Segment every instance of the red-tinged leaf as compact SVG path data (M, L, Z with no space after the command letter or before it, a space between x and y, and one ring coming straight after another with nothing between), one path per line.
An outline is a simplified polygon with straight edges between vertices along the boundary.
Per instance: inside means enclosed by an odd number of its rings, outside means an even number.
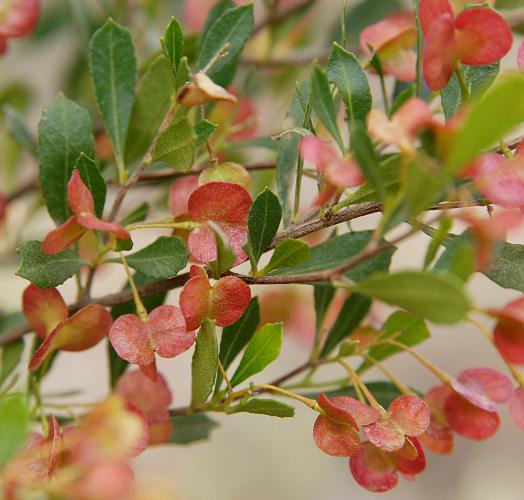
M405 435L401 428L390 418L386 415L379 418L376 422L368 426L363 427L363 432L372 444L384 451L391 452L399 450L404 446L405 440Z
M180 217L188 214L188 202L191 195L198 187L198 176L186 176L175 181L172 185L170 190L168 203L169 209L173 217Z
M109 339L114 349L121 358L131 363L141 366L151 365L155 360L155 356L150 342L146 325L139 317L133 314L126 314L119 317L114 321L109 333Z
M439 17L444 14L454 17L453 10L449 0L420 0L419 7L419 15L421 26L425 36L428 34L430 25Z
M83 213L76 216L77 222L85 228L114 234L118 239L124 240L129 238L129 234L123 227L118 224L104 221L98 218L92 213Z
M458 382L478 393L484 396L493 402L499 404L507 402L513 390L512 383L508 376L501 372L490 368L474 368L462 371L457 378ZM470 401L474 404L476 402Z
M524 162L522 157L517 157L513 160L509 161L504 156L493 153L489 153L484 155L476 161L470 172L472 174L476 188L487 198L494 203L509 208L516 208L524 205L524 182L522 175L524 168Z
M430 422L430 410L424 401L416 396L410 395L404 395L396 398L391 404L388 409L388 416L403 430L404 434L412 436L417 436L425 432L429 426Z
M316 166L316 167L320 172L324 172L327 167L338 160L338 155L333 147L328 143L315 136L305 136L301 142L301 154L304 160Z
M426 467L426 460L424 452L417 438L410 436L406 441L405 447L409 447L413 446L415 449L415 457L411 459L406 458L406 454L401 450L395 454L395 461L397 469L407 478L411 478L418 474L422 473Z
M348 423L344 424L335 422L326 416L321 415L316 418L313 430L313 437L316 445L320 450L329 455L339 457L349 457L353 455L358 451L361 442L358 431L352 424Z
M125 462L119 462L112 460L100 460L86 469L85 473L81 475L79 480L70 484L67 489L68 498L87 499L112 499L131 498L133 495L134 473L130 466Z
M385 492L390 490L396 486L398 482L398 477L395 465L387 453L385 453L378 449L369 442L364 442L361 446L357 454L351 457L349 463L350 470L357 483L362 487L373 492Z
M520 387L514 391L508 403L509 405L509 410L512 417L517 426L524 432L524 388Z
M75 169L68 183L68 199L69 205L74 214L94 214L95 210L94 200L92 194L81 178L80 174L78 170Z
M149 443L149 429L147 416L145 414L142 410L131 403L127 403L126 407L127 411L137 416L140 420L142 424L142 431L141 436L136 442L130 453L130 457L135 457L141 454L148 447Z
M220 223L247 223L248 214L252 203L252 199L247 191L237 184L217 182L212 182L203 185L194 191L191 195L188 202L188 209L191 220L199 222L204 222L209 220Z
M509 303L501 309L491 309L487 311L498 319L500 324L509 327L515 327L520 328L524 326L524 297L521 297Z
M358 186L364 183L366 179L362 173L358 165L355 161L347 161L339 160L326 168L326 177L328 181L339 188L353 187Z
M208 279L208 275L204 268L201 267L196 265L192 265L190 268L190 276L191 278L195 277L199 277L204 279Z
M495 434L500 424L498 413L487 411L472 404L468 400L457 393L454 392L447 398L445 406L446 415L452 429L459 434L467 438L474 440L483 440L488 438Z
M2 17L0 25L0 38L23 37L30 33L36 26L38 19L40 0L13 0L3 7Z
M228 326L239 320L251 301L251 291L248 285L240 279L232 276L227 276L217 281L211 290L210 305L210 313L212 318L216 319L218 327Z
M31 327L40 338L45 339L50 332L62 321L66 319L68 315L67 307L61 295L55 288L45 289L41 289L31 284L24 290L23 297L23 311Z
M329 398L324 394L320 394L317 400L318 404L325 412L328 418L339 423L350 423L356 428L366 425L369 425L377 421L379 417L379 412L375 409L351 397L343 396Z
M28 367L29 371L34 371L38 369L49 354L54 351L53 342L56 330L54 330L42 343L33 355L29 363Z
M173 433L173 425L167 416L166 420L150 425L149 430L149 446L168 443Z
M141 365L140 364L139 369L141 373L152 381L154 382L157 380L158 374L157 366L156 361L156 357L151 364L145 365Z
M79 224L77 220L77 216L71 216L65 223L48 233L45 238L42 245L42 251L50 255L54 255L66 249L80 239L82 235L86 232L86 228Z
M431 415L430 420L430 425L425 433L419 437L423 444L428 447L431 451L441 454L446 454L451 452L453 448L453 436L450 430L450 426L445 411L445 404L447 399L453 390L446 385L442 385L433 388L426 394L424 399L430 410Z
M207 225L204 225L199 228L192 230L189 236L188 243L189 250L195 259L205 264L215 261L217 257L216 239L214 231ZM230 242L236 257L234 266L244 261L247 257L242 248L246 240L248 232L247 226L242 224L218 224L220 228L226 236Z
M160 373L154 383L139 370L133 370L125 373L120 377L114 391L127 401L144 412L149 422L160 419L166 415L166 411L172 403L172 395L166 380Z
M454 445L454 438L450 428L443 428L430 423L430 425L426 432L418 437L421 443L433 453L445 455L449 454L453 451Z
M210 294L211 288L207 274L205 277L201 276L196 276L192 278L185 284L181 293L179 302L186 325L189 330L197 330L209 313L210 305Z
M71 317L63 322L60 326L56 328L54 333L56 332L53 344L54 348L72 352L85 350L91 348L108 335L112 322L112 318L109 312L103 307L97 304L90 304L81 309Z
M477 8L475 9L465 9L456 19L455 24L457 31L457 43L460 53L460 59L463 64L470 65L485 65L493 63L499 60L508 53L511 48L513 42L513 38L508 24L502 16L494 10L485 8Z
M172 358L181 354L190 348L194 344L195 338L195 332L186 330L186 323L180 309L174 306L169 305L165 305L156 308L149 314L149 318L146 324L148 328L151 341L154 349L159 356L166 358Z
M423 71L426 82L431 90L438 91L445 87L449 81L454 70L456 62L458 57L455 36L455 32L453 16L449 14L443 14L434 20L428 27L425 37L425 43L423 57Z
M524 364L524 325L521 323L513 323L509 324L503 323L498 323L494 331L494 343L500 353L505 359L511 363L520 365Z

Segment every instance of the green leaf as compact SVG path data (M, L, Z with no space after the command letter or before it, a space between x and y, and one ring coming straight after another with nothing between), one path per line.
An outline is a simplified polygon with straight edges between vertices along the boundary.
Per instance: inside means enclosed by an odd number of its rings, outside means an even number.
M119 357L109 341L108 340L107 345L108 351L111 387L115 386L119 378L125 371L129 365L128 362ZM113 320L124 314L137 314L136 307L134 300L129 301L112 307L111 312ZM166 296L165 292L152 296L142 297L142 302L147 311L150 312L164 303ZM133 277L135 283L137 287L151 283L157 280L136 272ZM129 290L130 286L128 281L122 290Z
M95 207L95 213L98 217L102 217L106 197L107 189L106 183L100 172L99 168L94 160L90 158L83 153L82 152L76 162L76 168L79 172L81 178L93 195Z
M334 324L329 332L320 355L321 358L328 356L340 342L350 335L360 324L367 315L371 306L371 299L355 293L350 295L346 300Z
M385 199L387 194L378 159L367 131L365 124L361 122L354 122L350 128L351 138L351 146L357 162L364 175L368 181L374 188L379 195L381 200Z
M206 119L205 119L196 123L194 127L195 139L195 146L201 145L207 141L216 130L218 127L218 125L213 123Z
M316 317L316 331L318 335L321 332L326 315L329 308L335 295L336 289L331 286L314 286L314 297Z
M132 110L126 137L125 154L125 160L127 164L131 164L143 158L151 144L161 124L169 109L173 90L173 80L166 60L163 55L159 55L150 64L140 82Z
M222 230L219 225L211 221L207 221L209 226L213 230L217 251L217 258L215 261L209 262L209 266L214 273L215 277L219 277L231 269L236 261L236 255L229 239Z
M430 338L430 333L424 321L403 311L396 311L387 319L382 328L382 333L379 340L383 340L395 336L395 341L410 347L417 345ZM370 357L377 361L381 361L386 359L403 350L393 345L383 343L370 348L368 353ZM372 367L372 362L364 361L358 369L359 374Z
M7 379L19 365L24 349L24 342L21 338L0 348L1 357L0 360L0 388L4 384Z
M24 243L18 250L21 260L21 264L19 269L17 275L28 280L32 283L41 288L53 288L63 283L77 272L86 263L76 255L76 253L69 249L63 251L55 255L48 255L42 251L42 242L33 240Z
M337 114L331 93L328 79L325 73L316 65L312 70L310 81L311 89L311 102L312 108L321 122L326 128L337 143L341 151L344 152L344 144L337 125Z
M197 61L197 66L198 70L202 70L217 57L227 44L226 52L223 56L218 58L207 71L207 75L218 84L223 86L229 84L233 76L226 71L232 66L236 65L237 59L244 47L252 32L254 25L253 4L246 5L228 9L221 14L208 31L203 42Z
M31 132L29 131L23 118L17 109L9 104L4 104L2 109L6 116L10 135L17 143L35 157L37 156L37 143Z
M193 164L195 148L192 127L186 119L182 119L168 127L158 138L155 149L153 160L165 162L180 172L187 172Z
M372 98L367 77L359 61L353 53L347 51L342 47L334 42L332 49L326 68L326 72L328 77L331 82L335 83L344 101L348 114L349 121L358 120L364 121L372 106Z
M291 219L291 213L290 196L292 189L293 178L297 163L298 157L298 148L300 140L299 136L294 134L290 134L279 140L277 145L276 172L277 191L283 213L283 219L284 227L288 226Z
M173 424L173 432L170 439L170 443L182 445L185 445L200 441L209 439L211 431L220 425L216 421L203 414L192 414L194 415L175 416L170 419Z
M272 416L282 418L289 418L294 416L295 412L294 408L290 406L275 400L267 399L254 398L246 402L228 408L226 414L245 413L258 414Z
M371 231L356 232L348 233L331 238L324 243L310 249L310 256L308 260L292 269L285 269L273 271L270 275L296 275L326 271L334 268L343 264L353 257L360 253L368 243L371 236ZM364 278L371 273L388 269L394 249L378 255L362 263L347 273L347 276L354 281L358 281Z
M143 202L138 206L134 210L121 220L120 225L125 226L144 221L147 217L149 213L150 207L149 202Z
M179 23L173 16L165 31L163 38L161 38L161 42L164 53L178 86L181 82L178 81L178 70L184 50L184 36Z
M342 341L339 347L338 357L346 357L353 356L356 352L359 345L359 341L357 340L346 340Z
M299 265L308 260L310 256L310 250L308 245L304 241L288 238L277 245L268 263L259 273L263 275L267 274L277 269L290 268L294 268Z
M255 260L257 263L261 256L272 241L278 230L282 216L282 210L278 199L276 195L266 188L255 200L252 205L249 212L248 221L249 236Z
M281 349L283 338L283 326L281 322L276 324L265 324L251 339L236 371L231 380L231 385L236 386L253 375L263 370L264 368L277 359Z
M395 385L389 382L377 381L379 382L370 382L366 383L367 387L380 404L385 408L388 408L392 401L402 394ZM353 386L349 386L340 389L328 391L323 391L329 398L343 396L347 396L355 398L358 397ZM316 399L320 393L316 392L314 393L305 394L305 396L314 399Z
M505 134L511 131L524 120L524 75L514 74L502 78L478 101L472 104L470 111L467 115L463 124L457 132L450 150L447 164L449 172L455 173L472 161L478 153L496 144Z
M158 279L166 279L174 276L186 266L189 257L189 253L183 241L180 237L174 237L164 236L158 238L155 242L135 253L126 257L129 266L147 276Z
M71 214L67 198L67 185L78 157L82 153L93 158L95 153L91 119L87 110L60 94L44 111L39 126L39 180L41 191L50 214L56 224L62 224Z
M197 407L205 403L212 390L216 378L218 363L218 350L215 323L213 320L206 319L202 325L197 335L195 349L192 361L191 407Z
M494 264L485 273L487 277L502 287L517 290L524 293L524 267L522 264L524 261L524 245L508 243L504 244L496 259Z
M28 433L30 420L27 402L25 395L21 394L11 394L5 396L0 399L0 429L3 430L0 442L0 467L3 467L16 452L21 448L24 443Z
M489 87L493 83L499 72L501 63L497 62L492 64L480 66L472 66L460 65L464 79L470 91L472 97L477 98L481 97ZM441 90L441 97L442 105L446 119L452 118L457 111L462 105L462 94L459 82L454 72L446 87Z
M260 310L258 297L254 297L240 319L232 325L228 326L223 329L220 347L220 359L224 368L227 369L236 357L252 338L260 322Z
M89 44L89 66L97 103L106 130L111 138L118 165L124 166L125 141L134 101L134 90L137 72L135 51L131 34L129 30L117 24L111 17L105 24L94 33Z
M461 282L453 275L446 273L434 273L423 271L419 272L413 271L406 271L390 274L377 274L358 284L353 289L357 292L378 299L391 305L401 307L417 316L425 318L435 323L451 324L459 322L466 316L471 307L470 301L464 290Z

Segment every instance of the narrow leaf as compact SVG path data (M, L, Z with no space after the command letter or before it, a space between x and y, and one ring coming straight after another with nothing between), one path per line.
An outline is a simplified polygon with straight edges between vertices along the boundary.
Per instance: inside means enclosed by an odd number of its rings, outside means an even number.
M205 320L197 335L196 341L196 345L192 361L191 407L196 407L205 403L213 388L216 377L218 362L218 349L216 335L215 321Z
M280 353L283 337L283 327L281 323L276 324L266 324L251 339L236 371L231 380L232 386L236 386L253 375L260 372L277 358Z
M299 265L308 260L310 253L309 246L303 241L289 238L278 244L273 253L267 265L261 270L261 274L263 275L267 274L276 269L290 268L294 268Z
M241 403L228 408L226 413L230 414L241 413L248 413L265 415L283 418L293 417L295 414L294 408L278 401L269 399L254 398L244 403Z
M136 56L131 34L129 30L117 24L113 19L109 19L105 24L94 33L89 45L89 64L92 81L95 91L97 104L104 123L105 128L111 138L115 155L119 164L124 165L124 153L126 137L134 100L134 89L136 81Z
M83 153L82 152L76 162L76 167L80 174L81 179L86 185L93 196L95 205L95 212L98 217L102 217L106 197L107 189L106 183L100 172L99 168L95 161Z
M292 188L292 180L296 169L298 157L298 148L301 137L295 134L289 134L278 141L277 150L276 166L277 188L278 197L283 211L283 219L284 227L288 226L291 218L291 210L290 199Z
M177 82L177 87L180 83L178 80L178 70L184 50L184 36L179 22L173 17L172 17L170 22L166 29L163 37L161 41L164 53L173 74Z
M336 292L335 288L331 286L314 286L314 297L316 317L316 331L318 335L322 329L327 312L331 304Z

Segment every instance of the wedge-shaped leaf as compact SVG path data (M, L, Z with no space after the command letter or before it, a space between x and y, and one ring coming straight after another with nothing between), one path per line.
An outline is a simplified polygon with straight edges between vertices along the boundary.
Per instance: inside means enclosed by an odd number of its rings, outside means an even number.
M170 443L182 445L185 445L209 439L212 430L219 426L217 422L206 415L202 414L192 414L194 415L175 416L170 419L173 424L173 432L170 439Z
M255 200L252 205L249 212L248 221L249 237L255 261L257 262L276 234L282 218L282 210L277 196L266 188Z
M467 166L475 157L478 153L492 146L524 120L524 75L513 74L500 79L481 99L473 104L454 140L448 158L447 164L449 172L454 173Z
M205 69L209 64L215 61L207 72L207 75L218 84L223 86L229 84L233 75L227 74L226 70L236 63L237 58L241 52L253 29L254 25L253 5L250 4L225 10L211 26L204 39L197 60L197 68L201 70ZM222 57L217 58L222 51Z
M111 387L115 386L119 378L125 371L128 367L129 363L118 355L108 340L107 345L108 351ZM111 309L112 318L115 319L124 314L137 314L135 302L133 300L116 306ZM142 302L147 311L150 312L163 304L167 293L160 293L160 294L142 298ZM135 283L137 287L153 282L156 280L140 273L135 273L133 277ZM130 287L128 282L122 289L127 291Z
M344 145L337 123L337 115L330 88L328 79L325 73L316 65L312 71L310 80L311 90L311 105L318 118L330 133L337 143L341 151L344 151Z
M325 357L331 353L341 341L350 335L360 324L367 315L371 305L371 299L355 293L347 298L334 324L329 332L322 350L320 356Z
M291 211L290 198L292 190L292 181L294 173L296 169L298 157L298 149L300 140L300 136L295 134L291 134L284 137L278 141L277 149L276 170L277 193L279 198L283 213L283 219L284 227L288 226L291 219Z
M196 345L192 361L191 407L196 407L205 403L213 388L215 382L218 364L218 347L217 343L215 321L206 319L197 334Z
M370 138L367 132L366 126L361 122L354 122L351 127L351 145L356 160L363 174L379 195L381 200L385 199L387 193L379 162Z
M265 415L283 418L289 418L294 416L295 412L294 408L290 406L275 400L255 398L243 403L238 404L227 409L227 414L244 413L248 413Z
M84 182L93 196L95 208L95 215L98 217L102 217L106 197L107 189L106 183L100 172L99 168L95 161L82 153L76 161L76 167L79 172L83 182Z
M251 339L236 371L231 380L232 386L236 386L253 375L263 370L264 368L277 359L281 349L283 338L283 327L281 323L276 324L265 324Z
M0 400L0 428L3 429L2 438L0 441L0 467L3 467L6 463L23 445L29 430L30 419L28 406L26 396L22 394L4 395Z
M94 33L89 45L89 66L97 103L105 128L111 139L117 161L123 167L126 137L134 100L137 69L135 51L131 34L129 30L117 24L113 19L109 19L105 24Z
M230 240L226 235L219 225L211 221L208 221L208 225L214 233L217 252L217 259L208 263L209 266L217 278L219 277L231 269L235 263L236 259L236 255Z
M166 58L169 63L169 65L178 85L178 70L184 50L184 36L179 22L172 16L170 23L169 23L161 40L162 47Z
M129 265L136 270L147 276L158 279L164 279L175 276L181 270L186 266L189 257L189 253L182 239L178 237L170 237L164 236L158 238L156 241L139 251L126 257Z
M403 311L396 311L387 319L382 328L381 340L394 336L395 341L411 347L419 344L426 340L430 337L430 333L424 321L423 320ZM381 361L386 359L401 351L401 349L393 345L384 343L371 347L368 353L375 361ZM364 361L358 369L359 373L373 366L370 362Z
M125 159L127 164L131 164L139 160L145 155L153 140L169 108L171 96L174 92L172 76L167 61L163 55L159 55L149 65L139 85L133 106L126 138Z
M173 167L180 172L185 172L190 169L193 163L195 148L193 137L192 128L187 120L183 119L178 122L173 124L160 134L156 144L154 155L154 161L161 161L166 163Z
M308 260L292 269L280 269L272 272L271 275L296 275L329 270L343 264L362 251L369 241L371 235L370 231L348 233L334 237L322 244L310 249L310 256ZM348 277L356 282L363 279L371 273L381 271L388 270L393 250L378 255L357 266L347 273Z
M64 96L60 94L44 111L39 126L39 179L40 187L50 215L57 224L64 223L71 213L67 199L67 185L78 157L82 153L90 157L94 157L94 141L91 118L86 110Z
M389 406L394 399L401 395L401 394L396 386L390 382L380 381L375 382L369 382L365 384L369 390L381 405L385 408L389 407ZM342 396L347 396L355 398L358 397L353 386L347 387L331 391L322 391L330 398ZM304 396L314 399L316 399L320 393L309 393Z
M55 287L63 283L77 272L85 262L81 259L71 250L66 250L54 255L48 255L42 251L42 242L34 240L25 243L17 250L21 258L21 264L17 274L21 277L27 279L40 288L50 288Z
M240 319L233 324L223 329L220 345L219 359L226 371L236 357L252 338L260 322L260 310L258 298L254 297ZM222 377L219 371L217 377L216 390L219 391L222 380Z
M462 320L467 314L471 307L470 301L464 290L463 285L456 276L446 273L434 273L423 271L406 271L390 274L377 274L358 284L353 289L359 293L378 299L391 305L401 307L415 315L429 320L435 323L451 324Z
M195 145L197 146L202 144L206 142L216 130L218 127L218 125L213 123L206 119L205 119L196 123L194 127L195 139Z
M481 97L493 82L499 73L500 63L498 62L492 64L480 66L468 66L462 65L461 68L463 75L465 81L470 90L471 95L476 98ZM454 73L447 86L442 89L441 94L442 105L446 119L450 119L462 105L462 94L459 81Z
M277 245L267 265L261 270L261 274L267 274L276 269L293 268L308 260L310 253L309 246L304 241L296 240L290 238L283 241Z
M326 72L329 80L336 85L344 101L347 111L349 120L359 120L364 121L372 106L372 98L367 77L359 61L356 56L334 42L329 59L327 63Z

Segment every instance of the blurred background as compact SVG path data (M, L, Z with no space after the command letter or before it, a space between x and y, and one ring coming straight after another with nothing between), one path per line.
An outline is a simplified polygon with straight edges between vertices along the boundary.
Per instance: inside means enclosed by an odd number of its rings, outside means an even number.
M359 488L349 474L347 460L329 457L318 450L311 439L314 414L299 407L295 418L286 420L254 415L212 416L217 425L211 429L209 441L185 446L161 446L148 450L133 462L138 482L163 484L182 500L345 499L364 500L376 496ZM131 27L141 60L147 62L159 47L159 39L172 14L180 20L186 33L199 31L213 1L123 0L43 0L41 18L37 31L29 39L11 41L9 51L0 58L0 192L12 193L36 180L37 162L10 137L11 123L5 113L5 104L17 109L35 138L41 111L60 91L89 108L96 123L93 95L87 71L86 48L91 32L101 24L109 12L123 15L118 21ZM339 3L335 0L318 0L306 14L291 19L271 36L262 31L247 47L244 63L235 84L251 101L257 118L256 135L267 135L280 130L294 91L294 81L307 78L307 61L324 55L338 35ZM455 452L447 458L428 454L428 470L412 482L404 480L387 497L397 500L521 500L524 496L524 438L502 409L502 429L490 441L477 443L457 438ZM6 222L0 229L0 312L3 317L20 310L20 297L28 282L14 275L19 262L15 250L19 242L41 238L53 227L39 198L24 191L11 203ZM419 351L452 375L467 367L486 366L505 369L495 352L480 334L468 325L446 328L431 326L432 337ZM90 402L102 399L108 392L108 373L105 346L101 344L89 351L60 356L44 384L44 394L77 389L79 393L72 401ZM283 355L256 380L265 382L302 363L307 357L313 319L299 315L301 321L288 321ZM356 45L361 27L403 7L402 0L375 0L359 10L360 1L348 0L347 25L350 45ZM173 360L160 360L159 367L171 385L177 407L189 402L191 351ZM437 383L436 379L410 358L402 354L387 362L390 369L402 380L424 392ZM516 297L517 293L502 289L479 274L468 285L478 306L499 306ZM165 188L150 186L136 188L128 197L123 213L147 199L154 208L155 219L167 215ZM407 241L394 256L393 269L420 266L428 240L421 236ZM126 281L121 266L107 265L98 273L93 292L94 297L118 291ZM271 46L272 58L302 58L305 63L293 68L273 68L261 63ZM235 159L253 162L271 158L271 153L255 148L246 153L231 152ZM138 249L167 231L140 232L134 248ZM295 292L302 303L312 303L312 289L300 286ZM352 224L355 229L374 227L377 219L371 215ZM68 302L75 301L74 283L67 283L60 289ZM306 183L305 205L312 202L316 185ZM386 319L389 309L378 304L373 313L379 319ZM515 50L502 61L505 68L516 67ZM257 174L254 189L272 181L266 174ZM255 2L258 21L265 16L265 2ZM342 376L336 368L318 372L327 378ZM511 234L510 241L522 243L524 234ZM519 8L522 0L509 0L505 6ZM167 302L177 304L177 291L170 293ZM380 379L380 375L370 371L367 380ZM290 0L280 0L283 7L294 3ZM376 105L381 106L377 92Z

